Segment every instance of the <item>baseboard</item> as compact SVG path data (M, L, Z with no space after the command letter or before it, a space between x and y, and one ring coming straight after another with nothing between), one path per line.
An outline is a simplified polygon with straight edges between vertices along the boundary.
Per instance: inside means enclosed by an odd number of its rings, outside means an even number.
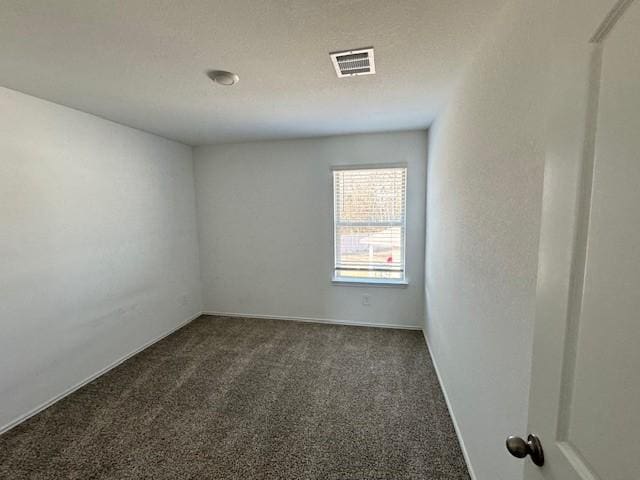
M250 314L225 312L203 312L204 315L231 317L238 317L262 319L269 319L293 321L299 322L314 323L330 324L354 326L371 327L412 330L422 330L422 327L418 326L411 326L396 324L386 324L341 320L324 318L304 317L300 317L276 315Z
M428 351L438 379L441 389L443 393L448 410L453 423L454 427L464 458L469 474L472 480L477 480L476 476L471 463L459 425L456 418L438 367L432 352L431 347L426 332L422 329Z
M147 348L180 329L202 315L202 313L197 313L183 321L175 327L151 340L138 348L115 361L104 368L52 398L46 401L37 407L13 420L0 428L0 435L6 432L39 413L60 400L81 388L119 365Z

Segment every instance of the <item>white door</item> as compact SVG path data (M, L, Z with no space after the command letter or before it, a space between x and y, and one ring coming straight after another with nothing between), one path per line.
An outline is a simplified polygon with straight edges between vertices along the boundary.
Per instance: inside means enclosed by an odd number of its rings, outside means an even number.
M529 426L529 431L540 438L545 458L541 468L526 458L525 479L533 480L640 480L640 0L559 0L556 7L550 110L539 262Z

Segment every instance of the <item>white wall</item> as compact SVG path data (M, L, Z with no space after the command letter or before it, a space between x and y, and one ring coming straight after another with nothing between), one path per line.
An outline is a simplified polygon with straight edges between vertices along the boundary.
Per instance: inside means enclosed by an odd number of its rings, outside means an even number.
M316 318L365 323L420 326L423 318L424 278L425 171L428 145L426 130L396 133L345 136L287 141L260 142L195 148L197 202L205 311L218 312ZM408 288L336 286L331 284L332 264L332 210L331 165L390 163L405 161L408 165L407 230L407 274L410 282ZM371 295L371 306L362 306L361 297L365 292Z
M449 104L432 129L428 172L426 282L426 333L476 478L480 480L514 480L522 477L523 461L509 457L503 443L508 434L526 434L539 229L543 173L546 56L549 46L546 32L549 3L511 0L505 9L489 40L479 50L473 63L468 67Z
M176 326L202 310L197 248L192 148L0 87L0 356L0 430L34 409Z

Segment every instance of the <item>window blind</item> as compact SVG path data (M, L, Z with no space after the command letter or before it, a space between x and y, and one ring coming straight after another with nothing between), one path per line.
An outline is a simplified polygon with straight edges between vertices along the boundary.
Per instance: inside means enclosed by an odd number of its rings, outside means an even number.
M405 280L405 251L406 168L394 167L339 170L333 170L334 204L334 277L352 279L382 279Z

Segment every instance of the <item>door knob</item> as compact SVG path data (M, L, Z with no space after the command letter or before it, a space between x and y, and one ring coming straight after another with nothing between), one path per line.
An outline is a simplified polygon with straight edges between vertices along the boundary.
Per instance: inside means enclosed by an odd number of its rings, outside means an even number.
M529 434L526 441L520 437L514 436L509 436L506 441L506 447L510 454L518 458L525 458L528 454L535 465L539 466L544 466L544 455L542 445L539 438L535 435Z

